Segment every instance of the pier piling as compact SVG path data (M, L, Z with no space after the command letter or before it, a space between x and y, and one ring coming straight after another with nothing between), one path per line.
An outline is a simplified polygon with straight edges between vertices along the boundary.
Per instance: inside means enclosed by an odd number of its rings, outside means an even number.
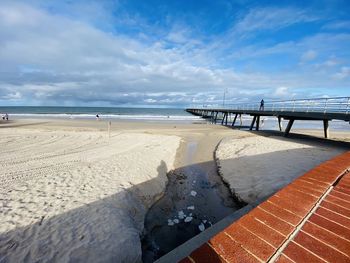
M256 115L254 115L250 128L250 130L252 130L254 126L254 124L256 121Z
M294 119L290 119L288 123L287 127L285 131L285 136L286 138L289 134L291 129L294 122Z
M324 137L327 138L328 138L329 134L329 121L327 120L323 120L324 128Z
M236 112L234 119L232 123L232 126L233 128L236 121L238 114Z
M282 128L282 120L280 119L283 119L279 116L278 115L278 121L279 129L282 133L283 126Z

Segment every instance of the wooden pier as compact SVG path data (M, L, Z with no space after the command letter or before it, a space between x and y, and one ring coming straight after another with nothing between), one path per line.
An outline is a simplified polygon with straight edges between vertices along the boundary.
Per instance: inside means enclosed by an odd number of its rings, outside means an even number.
M329 121L336 120L340 120L350 122L350 97L338 97L336 98L308 99L285 101L277 101L265 102L264 107L260 107L260 103L250 104L233 104L223 108L205 108L195 107L186 109L186 111L194 115L204 117L202 118L210 119L213 124L220 120L222 125L230 125L234 128L238 117L240 120L240 125L242 125L242 115L248 115L253 117L252 121L250 125L250 130L254 129L259 130L261 117L276 117L278 121L280 131L282 132L282 120L288 120L288 124L284 132L287 137L295 121L323 121L324 133L325 138L329 138ZM231 120L234 115L232 122L229 124L229 116Z

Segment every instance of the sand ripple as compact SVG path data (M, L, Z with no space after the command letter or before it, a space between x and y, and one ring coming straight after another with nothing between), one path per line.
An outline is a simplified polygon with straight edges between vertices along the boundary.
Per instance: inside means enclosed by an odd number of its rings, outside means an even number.
M163 192L166 182L166 171L172 167L179 141L179 137L131 133L112 134L110 140L104 132L40 131L34 130L2 129L0 136L0 261L9 262L36 261L81 261L102 262L106 261L137 262L141 257L139 236L142 231L145 212L157 196Z

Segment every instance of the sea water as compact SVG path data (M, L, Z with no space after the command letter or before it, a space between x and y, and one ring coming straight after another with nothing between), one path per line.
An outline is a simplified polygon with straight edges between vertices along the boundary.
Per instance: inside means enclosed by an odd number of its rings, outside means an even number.
M173 122L182 122L186 123L201 122L207 122L203 119L186 112L185 109L175 108L154 108L110 107L60 107L28 106L10 106L8 107L0 107L0 115L5 113L9 114L10 119L37 118L48 118L71 119L94 119L98 113L100 119L113 120L148 121ZM300 121L296 120L293 125L293 129L323 129L323 121ZM260 128L263 130L278 130L277 117L261 117L261 121ZM350 123L343 121L334 120L329 123L330 130L343 131L350 131ZM247 129L247 126L250 126L252 120L252 116L242 115L242 123L243 129ZM235 126L239 126L241 121L237 118ZM284 129L288 122L285 120L283 124ZM233 118L233 114L232 117L227 124L230 125ZM221 124L221 120L218 120L217 124ZM211 119L206 119L209 124Z
M48 118L71 119L95 119L97 114L102 119L134 120L155 121L178 121L191 122L201 120L201 118L188 113L184 109L166 108L136 108L114 107L52 107L16 106L11 107L0 107L0 114L8 113L11 119L34 118Z

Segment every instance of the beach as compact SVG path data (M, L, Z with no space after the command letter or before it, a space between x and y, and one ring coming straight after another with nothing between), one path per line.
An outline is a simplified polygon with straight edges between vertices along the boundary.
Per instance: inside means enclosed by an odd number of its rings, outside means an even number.
M143 229L144 216L150 206L162 193L167 185L166 173L173 168L173 164L180 137L121 131L111 133L110 138L107 132L94 128L73 127L69 124L58 127L45 127L40 123L27 121L23 123L17 123L12 125L25 125L21 127L0 129L1 145L1 189L0 258L6 262L40 261L81 262L87 260L91 262L135 262L140 261L141 255L140 234Z
M174 169L179 169L185 165L183 153L183 142L194 141L198 143L192 162L204 164L215 160L219 169L219 174L228 185L232 193L243 202L250 203L270 195L297 177L321 162L349 149L349 143L343 142L349 139L349 133L338 133L333 135L339 142L305 137L285 138L272 133L258 133L231 129L218 125L207 124L202 122L195 124L136 122L113 122L108 133L108 121L82 120L26 119L0 124L0 154L1 158L0 185L1 218L0 227L0 260L7 262L37 261L86 262L142 262L141 237L143 233L145 216L152 205L163 196L168 182L167 173Z
M265 199L298 177L314 167L327 160L350 149L348 143L340 144L325 140L320 140L310 137L301 137L287 138L270 134L263 134L260 136L245 136L240 138L234 137L227 137L222 140L216 152L216 156L220 174L225 182L227 182L233 194L242 202L249 204ZM338 133L342 140L350 140L349 135Z

